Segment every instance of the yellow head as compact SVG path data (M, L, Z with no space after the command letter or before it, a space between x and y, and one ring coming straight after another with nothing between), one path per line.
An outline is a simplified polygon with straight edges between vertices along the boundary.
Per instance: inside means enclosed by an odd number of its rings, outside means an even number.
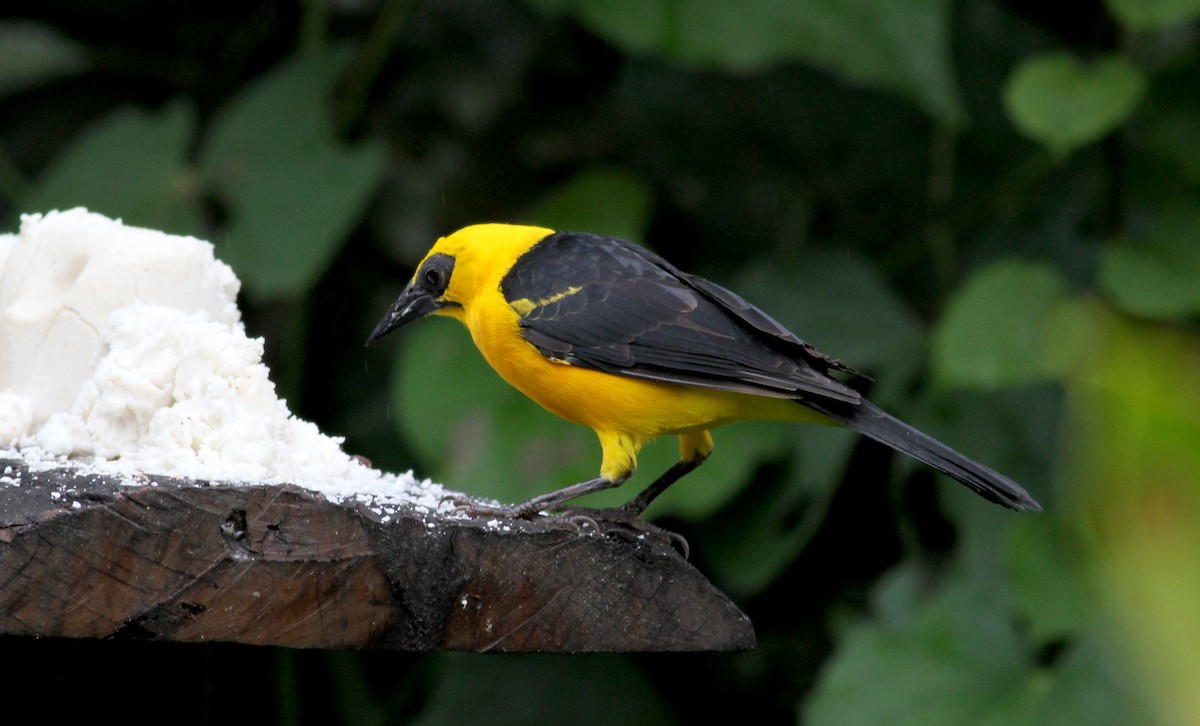
M536 243L554 232L550 229L528 226L492 223L468 226L437 240L418 267L411 280L368 339L368 343L413 321L431 314L447 315L461 319L481 292L499 289L500 281L520 256Z

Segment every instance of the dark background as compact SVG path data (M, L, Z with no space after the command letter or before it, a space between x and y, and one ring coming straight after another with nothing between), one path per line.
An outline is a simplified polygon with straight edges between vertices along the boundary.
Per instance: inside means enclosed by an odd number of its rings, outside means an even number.
M485 368L456 324L434 320L365 350L361 344L435 238L472 222L511 221L614 234L644 242L678 265L735 289L821 348L873 376L868 392L880 404L1023 483L1048 511L1017 516L843 431L742 423L717 432L714 458L655 504L649 516L690 539L694 563L753 618L760 646L748 654L556 656L304 652L236 646L4 639L10 667L0 692L55 715L205 723L687 723L725 714L764 723L1127 723L1195 716L1197 582L1197 397L1200 295L1200 96L1196 4L1181 0L1039 3L1014 0L807 2L383 0L379 2L8 2L0 13L0 218L16 232L20 214L81 206L139 225L208 238L244 282L240 302L250 334L264 337L274 381L293 411L390 472L413 469L452 488L514 501L593 475L599 456L593 437L527 403ZM642 457L643 478L669 465L676 447L665 441ZM1146 497L1169 503L1146 515Z

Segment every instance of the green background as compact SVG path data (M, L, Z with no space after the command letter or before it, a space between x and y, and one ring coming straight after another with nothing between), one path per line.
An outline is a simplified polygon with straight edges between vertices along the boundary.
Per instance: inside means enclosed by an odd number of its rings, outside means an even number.
M1200 723L1200 301L1200 1L1170 0L1040 3L1023 0L389 0L354 2L8 2L0 16L0 229L15 232L20 213L84 206L131 223L210 239L243 281L242 305L251 335L263 335L275 381L292 409L388 471L414 470L457 489L512 502L595 474L599 454L593 435L543 412L498 381L453 322L432 320L365 350L361 344L434 239L470 222L510 221L613 234L643 242L680 266L735 289L808 340L874 377L868 393L886 408L1022 482L1047 508L1041 515L1016 515L842 430L742 423L717 431L714 458L655 503L648 515L690 540L694 563L753 618L760 645L746 654L558 656L302 652L241 646L3 640L17 674L0 686L12 698L52 704L56 713L186 722L347 723L689 723L727 713L771 724L1105 724ZM673 461L674 441L649 447L631 491Z

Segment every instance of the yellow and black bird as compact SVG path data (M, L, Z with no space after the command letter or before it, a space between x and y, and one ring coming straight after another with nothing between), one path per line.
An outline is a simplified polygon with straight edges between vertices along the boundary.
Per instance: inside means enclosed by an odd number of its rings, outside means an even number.
M554 414L595 430L603 453L599 476L514 505L487 509L489 513L521 518L545 511L566 511L569 499L624 483L634 472L640 447L660 435L678 435L681 460L615 513L632 520L673 483L700 465L714 449L710 429L736 420L759 419L840 424L906 454L958 480L990 501L1018 510L1040 510L1040 506L1021 486L884 412L834 376L857 377L862 374L817 349L732 292L702 278L684 272L641 246L611 237L506 224L468 226L436 242L394 304L369 337L368 342L430 314L453 317L464 323L485 360L509 383Z

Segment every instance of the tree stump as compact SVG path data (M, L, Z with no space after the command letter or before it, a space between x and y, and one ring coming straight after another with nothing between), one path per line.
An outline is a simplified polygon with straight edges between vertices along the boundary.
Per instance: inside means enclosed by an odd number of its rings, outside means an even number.
M360 502L332 503L321 495L290 485L229 485L157 476L139 477L135 484L70 468L33 470L20 460L0 462L0 634L86 638L137 638L173 641L222 641L310 648L572 652L742 650L755 646L750 620L667 543L604 535L553 519L497 522L396 508L383 515Z

